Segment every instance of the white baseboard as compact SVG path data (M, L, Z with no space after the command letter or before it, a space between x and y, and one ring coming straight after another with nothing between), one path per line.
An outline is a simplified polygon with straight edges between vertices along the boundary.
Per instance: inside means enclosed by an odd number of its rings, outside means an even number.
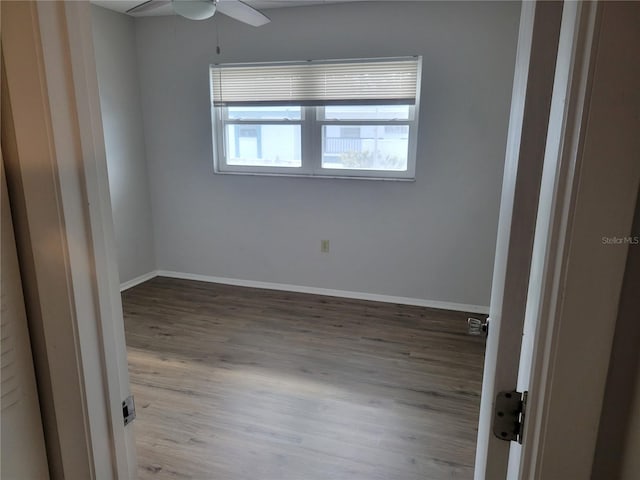
M159 275L158 270L154 270L125 282L120 284L120 293L135 286L151 279Z
M247 280L170 271L158 270L153 276L157 276L222 284L255 288L313 294L338 297L417 306L482 314L489 314L489 306L483 306L412 298L341 290L276 283Z

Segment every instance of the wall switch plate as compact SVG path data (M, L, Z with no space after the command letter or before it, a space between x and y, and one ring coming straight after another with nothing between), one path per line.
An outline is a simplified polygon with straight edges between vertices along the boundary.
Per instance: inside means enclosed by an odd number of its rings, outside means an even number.
M329 240L321 240L321 252L324 253L328 253L329 251Z

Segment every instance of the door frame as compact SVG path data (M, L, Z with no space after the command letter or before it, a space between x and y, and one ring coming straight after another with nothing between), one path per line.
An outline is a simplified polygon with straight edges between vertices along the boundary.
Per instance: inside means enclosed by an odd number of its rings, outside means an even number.
M636 65L640 37L632 16L620 11L622 4L611 2L564 2L560 29L547 136L524 319L515 319L519 329L514 334L524 336L520 355L509 360L518 366L517 380L503 389L529 392L522 445L510 442L506 479L554 478L590 479L621 289L629 245L605 246L602 239L606 236L630 236L640 177L640 142L636 141L640 123L637 112L638 98L630 95L640 82L640 68ZM499 470L504 468L503 448L484 455L479 441L477 456L479 465L491 464ZM505 473L476 471L476 478L504 478ZM521 341L499 348L519 348ZM483 405L493 404L493 398L482 398ZM479 427L490 419L485 411ZM546 73L538 71L529 74L542 75ZM506 191L514 185L507 182Z
M518 365L527 300L527 296L543 167L543 160L549 121L563 4L557 1L528 1L521 4L519 29L505 158L490 305L489 327L486 347L476 450L474 477L479 480L484 478L495 479L506 477L510 458L510 443L496 437L493 432L494 405L497 392L515 390L518 374Z
M25 73L33 72L42 96L28 105L42 116L42 132L34 134L32 118L14 118L16 128L29 129L30 138L17 138L18 148L33 156L34 165L41 165L45 174L31 179L25 165L11 165L13 190L26 189L17 211L22 214L22 237L34 258L25 284L36 288L29 298L56 329L41 328L45 342L62 468L68 478L135 478L136 462L132 428L122 426L120 401L129 394L116 258L89 9L89 2L7 2L19 5L26 28L13 30L25 43L28 57L14 57ZM552 417L567 413L557 381L558 373L579 373L580 366L561 353L577 346L570 334L577 317L565 314L581 300L581 294L593 294L593 285L584 285L572 273L578 257L605 269L587 256L588 250L571 247L583 240L586 224L578 222L581 210L590 204L583 173L587 167L583 153L591 81L601 4L576 2L577 33L564 39L573 53L567 107L552 114L562 148L555 158L577 175L558 177L558 170L547 169L547 183L553 186L554 199L545 215L554 228L552 253L545 256L541 320L536 333L531 384L532 398L522 454L522 468L517 478L539 478L536 473L552 464L545 461L563 444L580 445L579 452L564 459L567 468L578 468L592 457L591 439L554 438L548 424ZM588 411L576 409L570 421L597 426L599 414L597 398L605 393L601 371L606 372L611 344L607 339L591 363L600 374L588 387L595 400ZM627 195L633 187L633 178L624 184L624 194L601 198L599 203L622 210L615 219L622 233L629 231L636 195ZM623 281L625 249L615 251L615 266L605 272L613 284ZM40 235L53 228L58 265L52 269ZM590 319L594 335L607 335L614 320ZM31 202L48 194L49 212L37 212ZM608 289L608 308L615 299L616 288ZM19 86L14 82L10 97L21 94ZM35 63L35 71L29 70L29 62ZM71 412L67 404L79 407ZM58 307L48 312L47 305Z
M2 2L3 15L2 50L8 88L4 95L10 106L4 105L12 120L3 122L3 138L12 148L5 152L6 170L13 211L31 333L33 338L50 473L52 478L113 479L136 478L137 467L133 425L124 426L122 401L130 395L121 301L94 53L89 2Z
M637 27L640 5L615 2L565 2L558 51L558 59L545 156L526 320L535 332L527 361L520 373L522 384L529 392L523 444L518 464L510 471L509 478L591 478L592 469L629 243L606 245L604 237L630 237L640 179L640 142L636 139L640 126L638 85L640 81L640 67L636 61L640 52L640 31ZM635 8L635 15L624 8Z

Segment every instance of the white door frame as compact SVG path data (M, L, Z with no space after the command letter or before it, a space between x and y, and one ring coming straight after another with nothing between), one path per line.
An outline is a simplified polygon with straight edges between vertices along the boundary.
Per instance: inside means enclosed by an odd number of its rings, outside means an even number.
M5 151L7 176L16 215L15 220L32 335L39 339L34 345L42 401L51 479L114 479L137 478L133 426L124 426L121 402L130 394L115 247L91 28L89 2L3 2L2 48L5 62L12 130L3 129L3 140L14 148Z
M555 65L562 12L562 2L531 1L522 3L505 159L490 308L489 329L486 348L474 475L476 480L506 478L511 444L493 435L494 404L497 392L515 390L518 374L518 364L526 307L530 268L544 155L553 87Z

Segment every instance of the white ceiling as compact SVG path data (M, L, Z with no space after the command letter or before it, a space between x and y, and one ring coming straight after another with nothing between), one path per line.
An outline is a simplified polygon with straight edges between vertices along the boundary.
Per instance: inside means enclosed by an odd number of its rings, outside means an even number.
M273 8L277 8L314 5L336 3L344 3L352 1L360 1L358 0L241 0L245 3L259 10L263 10ZM108 9L123 13L144 1L145 0L91 0L92 3ZM138 14L133 16L152 16L173 15L173 9L169 3L160 7Z

